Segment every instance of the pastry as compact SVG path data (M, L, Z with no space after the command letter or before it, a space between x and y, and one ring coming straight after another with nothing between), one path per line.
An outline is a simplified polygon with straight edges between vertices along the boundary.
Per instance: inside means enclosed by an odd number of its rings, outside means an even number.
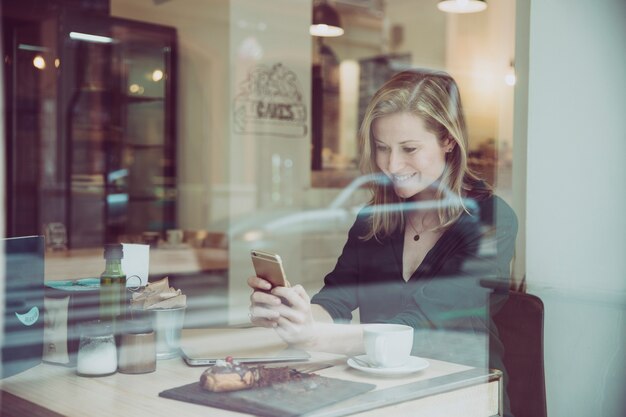
M254 371L245 365L233 360L230 358L224 361L220 360L216 361L215 365L203 372L200 378L200 385L203 389L214 392L223 392L247 389L255 385L257 379Z
M288 366L267 368L263 366L249 367L229 357L224 360L220 360L216 361L215 365L203 372L200 378L200 386L207 391L216 392L224 392L240 390L259 387L266 387L302 378L303 374L291 371Z
M256 383L256 387L263 387L270 386L274 384L284 383L293 379L295 374L291 372L290 367L278 367L268 368L260 366L255 369Z

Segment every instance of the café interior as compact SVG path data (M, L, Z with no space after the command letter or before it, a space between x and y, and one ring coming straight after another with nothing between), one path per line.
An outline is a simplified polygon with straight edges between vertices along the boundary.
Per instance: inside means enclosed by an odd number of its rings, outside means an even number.
M528 372L510 376L512 411L502 405L502 381L489 370L469 382L470 368L433 357L430 368L402 379L377 378L373 392L319 410L309 409L310 415L404 415L625 416L626 362L626 221L621 213L626 205L625 79L626 5L623 1L430 0L2 0L2 103L0 175L4 198L0 227L3 244L1 346L0 415L172 415L176 410L184 415L291 415L306 399L286 401L283 409L245 407L159 397L165 390L197 380L204 368L183 362L180 353L159 358L148 375L124 375L120 353L117 374L92 378L79 376L80 325L98 317L98 294L105 265L104 245L122 244L127 297L134 302L144 288L163 284L172 294L158 298L165 308L185 306L176 338L200 340L228 355L238 343L267 348L260 340L282 343L272 330L239 340L213 332L217 329L244 329L250 325L250 290L246 279L256 273L249 255L254 250L280 254L286 278L312 296L324 286L324 276L334 268L354 220L371 195L359 169L358 131L368 102L385 81L400 71L421 68L446 71L458 82L466 118L469 141L468 164L514 209L519 225L508 288L492 288L530 305L507 318L511 341L529 356ZM345 365L346 357L311 356L315 361L335 364L318 374L348 380L345 384L373 382ZM476 344L456 334L448 341L489 355L487 338ZM464 374L466 380L447 380L445 389L430 391L437 377ZM395 402L382 401L384 388L407 396ZM24 340L13 326L16 316L30 331ZM17 247L30 253L25 263L11 251ZM24 297L39 305L36 316ZM21 361L12 361L16 350L22 352ZM313 23L326 25L315 33Z

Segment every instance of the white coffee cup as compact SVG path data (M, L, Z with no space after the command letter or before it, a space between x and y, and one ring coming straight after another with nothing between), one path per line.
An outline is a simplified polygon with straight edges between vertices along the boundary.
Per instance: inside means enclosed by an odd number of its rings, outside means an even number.
M363 334L365 349L369 363L377 367L397 367L406 364L409 360L413 343L413 328L409 326L397 324L381 324L371 324L364 326Z

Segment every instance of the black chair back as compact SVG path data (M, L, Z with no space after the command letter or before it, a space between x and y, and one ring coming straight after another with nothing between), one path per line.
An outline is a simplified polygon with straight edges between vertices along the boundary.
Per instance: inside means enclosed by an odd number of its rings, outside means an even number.
M497 289L490 295L491 317L496 327L503 350L502 361L506 369L505 376L508 380L506 386L509 399L511 412L514 417L547 417L544 366L543 343L543 321L544 307L542 301L536 296L530 294L512 291L505 292Z

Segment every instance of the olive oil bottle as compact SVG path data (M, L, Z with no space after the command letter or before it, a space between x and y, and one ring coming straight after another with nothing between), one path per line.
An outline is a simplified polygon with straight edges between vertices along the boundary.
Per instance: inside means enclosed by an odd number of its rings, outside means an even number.
M120 244L109 244L105 246L104 256L105 260L105 271L101 274L100 281L99 307L100 313L100 320L108 322L112 324L114 329L117 321L124 318L126 311L126 276L122 270L121 261L123 257L123 246Z

